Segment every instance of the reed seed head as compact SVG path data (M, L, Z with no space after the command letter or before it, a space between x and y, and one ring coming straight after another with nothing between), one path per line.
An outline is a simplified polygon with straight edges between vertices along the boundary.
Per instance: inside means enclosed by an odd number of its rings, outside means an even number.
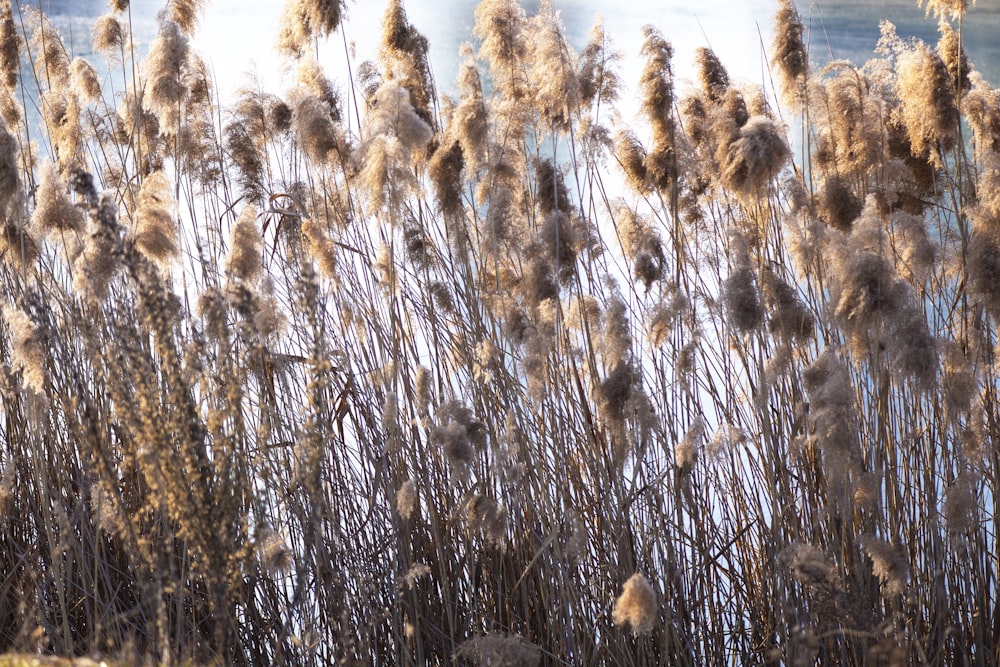
M739 130L739 136L726 150L721 176L726 186L743 195L755 195L761 192L778 174L791 157L791 153L782 130L775 121L763 116L756 116L749 119Z
M957 20L962 18L968 10L968 0L918 0L919 6L924 7L926 4L926 13L940 19L953 19Z
M922 41L915 46L899 55L898 65L897 92L901 106L900 115L909 139L913 157L928 157L936 166L941 164L941 152L949 149L954 145L959 127L959 114L956 100L955 85L944 61Z
M605 34L603 18L599 17L591 30L589 42L580 55L578 74L581 107L587 107L598 100L603 104L613 104L618 101L623 87L623 83L615 67L622 57L621 53L614 50L610 38Z
M564 29L551 0L543 0L539 11L528 23L526 39L529 45L528 54L528 81L534 92L534 104L544 120L559 129L569 129L572 117L580 105L580 85L577 76L577 56L565 40Z
M878 537L871 535L863 536L861 543L864 551L871 560L873 572L881 582L883 594L888 598L895 597L906 592L908 577L908 564L901 549Z
M971 84L970 75L971 69L966 52L962 44L960 34L952 28L950 23L943 21L939 24L940 37L937 46L937 52L940 57L947 67L952 82L959 98L970 89Z
M484 0L476 7L473 34L481 40L478 56L489 66L494 84L501 94L511 99L517 99L524 95L526 86L521 73L521 64L525 61L529 46L526 38L527 20L524 9L517 0Z
M756 285L755 274L752 268L748 266L744 266L735 269L722 284L721 297L728 323L741 333L747 333L755 330L762 324L764 312Z
M956 478L948 487L945 498L943 514L947 528L953 533L962 534L975 529L979 526L979 504L973 480L969 474L963 473Z
M192 37L196 30L199 18L199 13L203 10L206 0L169 0L167 7L169 19L176 23L182 33L188 37Z
M70 199L68 189L60 176L56 165L47 159L41 166L38 189L35 196L35 207L31 219L32 227L42 235L49 233L80 232L84 222L84 216L81 210L76 207Z
M653 25L647 25L642 28L644 39L640 54L646 59L640 80L640 91L642 95L642 110L649 119L653 129L654 138L673 135L673 122L672 115L674 100L674 85L672 64L673 47Z
M12 11L10 0L4 0L0 5L0 70L4 86L9 90L14 90L16 86L20 72L20 59L21 41Z
M730 86L729 74L716 55L710 48L700 47L695 50L695 61L698 68L699 77L703 91L712 102L716 102L720 100L725 92Z
M801 109L805 103L806 81L808 73L808 53L803 40L804 27L793 0L779 0L778 9L774 18L775 29L771 52L772 60L778 71L783 100L794 109Z
M396 510L402 518L408 521L412 519L417 510L418 496L415 483L412 479L404 482L396 492L395 502Z
M94 51L105 55L112 59L120 56L129 40L128 31L112 12L101 16L93 25L92 32Z
M258 225L258 216L256 207L251 204L244 208L231 230L230 252L226 265L226 271L232 277L246 283L251 283L259 277L262 271L262 240Z
M162 171L156 171L147 176L141 184L135 215L135 238L137 246L144 255L163 269L167 268L179 254L179 234L178 225L174 218L176 205L174 201L170 181Z
M3 305L2 313L4 321L10 330L11 342L11 363L13 370L22 372L22 384L24 388L42 396L45 391L47 375L46 368L47 353L42 331L27 313L12 304Z
M489 666L504 667L538 667L542 660L542 649L519 635L488 634L468 639L459 645L454 654L454 658L472 661L476 665L483 667Z
M643 574L636 572L624 583L621 595L616 599L613 611L613 620L616 625L620 626L627 623L636 634L649 633L658 623L658 610L657 595L649 581Z

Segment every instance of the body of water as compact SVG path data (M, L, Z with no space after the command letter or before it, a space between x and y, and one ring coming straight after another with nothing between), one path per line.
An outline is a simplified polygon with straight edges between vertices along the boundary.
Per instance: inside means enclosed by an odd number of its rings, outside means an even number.
M572 46L582 49L595 22L602 16L609 36L623 55L622 74L631 96L640 72L641 27L648 23L657 26L675 47L675 66L682 84L692 77L694 49L706 45L715 51L736 81L768 84L765 50L770 43L775 3L770 0L709 0L695 3L678 0L662 0L625 3L608 0L554 0ZM209 0L194 44L213 66L221 93L226 97L246 81L244 74L253 67L267 89L282 91L289 79L273 49L283 0ZM800 4L814 62L845 58L860 65L871 56L880 35L879 22L887 19L896 25L899 35L918 37L932 44L937 42L937 25L914 0L826 0ZM403 0L410 20L430 41L432 64L440 91L452 91L459 64L459 45L471 39L477 0ZM347 1L345 29L320 50L324 66L346 86L348 67L377 56L381 19L387 3ZM983 1L970 9L963 23L963 40L971 60L993 85L1000 83L1000 5ZM76 55L89 53L89 23L108 9L105 0L40 0L30 3L51 15ZM155 34L160 2L133 2L131 17L138 47L145 47ZM537 9L539 0L528 0L523 4L530 15Z

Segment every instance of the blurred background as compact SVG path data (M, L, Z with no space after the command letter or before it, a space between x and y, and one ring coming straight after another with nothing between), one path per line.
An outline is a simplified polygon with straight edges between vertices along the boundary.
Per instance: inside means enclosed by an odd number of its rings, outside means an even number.
M651 22L672 42L675 50L675 68L681 88L691 76L694 49L703 45L713 49L736 81L768 84L764 52L770 44L775 3L770 0L697 0L644 0L628 2L605 0L555 0L570 43L579 50L586 44L591 27L602 16L608 34L623 54L622 71L625 84L632 90L640 72L638 53L641 42L641 26ZM195 45L213 67L223 97L248 81L244 74L254 69L266 89L282 91L281 63L272 49L283 4L282 0L208 0ZM799 4L814 60L848 59L859 65L870 57L879 37L879 22L886 19L894 23L900 36L916 36L933 45L938 41L936 24L914 0L825 0ZM438 92L451 92L458 71L460 43L472 40L475 9L480 0L403 0L410 22L428 38ZM343 87L347 80L347 62L354 68L361 60L376 58L385 1L348 2L343 34L322 47L320 54L324 67ZM982 0L969 10L963 26L963 41L970 59L995 87L1000 80L1000 2ZM106 0L37 0L28 4L43 9L56 23L74 56L90 53L90 24L108 9ZM131 16L136 47L144 49L154 37L161 3L151 0L132 3ZM539 0L525 0L524 5L529 15L537 10ZM622 101L626 106L635 101L627 98Z

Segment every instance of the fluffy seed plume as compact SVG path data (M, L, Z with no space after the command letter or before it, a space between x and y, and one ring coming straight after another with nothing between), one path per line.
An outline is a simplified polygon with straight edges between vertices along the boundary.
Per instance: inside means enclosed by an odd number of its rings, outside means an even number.
M96 70L89 62L78 57L73 59L70 65L70 77L71 87L74 93L84 100L89 101L95 101L101 97L101 87Z
M897 91L901 104L901 118L911 145L912 153L915 157L929 157L936 165L941 163L941 153L954 145L959 123L959 114L955 97L955 87L945 62L923 42L919 42L915 47L900 54L898 65Z
M664 275L666 260L660 237L648 220L640 216L630 207L622 205L615 211L615 220L625 256L632 261L634 276L643 282L647 290Z
M897 596L905 592L908 578L908 565L901 550L882 539L874 536L864 536L862 543L864 551L872 561L873 572L879 579L882 585L883 594L887 597Z
M182 33L189 37L192 37L197 26L199 15L205 4L205 0L170 0L167 7L169 19L177 24Z
M780 171L790 158L791 154L783 132L775 121L763 116L756 116L747 120L739 132L739 138L730 145L725 155L725 160L722 166L722 178L724 183L736 192L746 195L758 194Z
M4 86L9 90L15 89L20 71L20 40L9 0L4 0L0 5L0 72Z
M623 84L615 67L622 57L621 53L613 50L609 39L605 32L603 20L599 17L598 22L592 27L590 40L580 55L580 63L578 75L581 106L588 106L597 99L606 104L618 101Z
M407 91L414 110L419 117L430 126L434 125L432 106L434 96L431 71L428 55L429 44L427 40L408 20L401 0L391 0L383 21L383 32L381 49L383 61L386 67L386 78L398 80Z
M95 22L92 28L93 43L95 52L104 54L112 59L120 58L128 40L128 30L112 12L101 16Z
M849 63L839 61L829 64L823 71L827 76L822 85L814 86L812 94L818 101L815 107L825 110L823 128L820 132L816 158L819 168L827 173L846 174L865 174L878 165L883 155L885 141L881 107L882 103L872 93L872 82L860 71Z
M28 270L33 264L37 258L39 253L38 245L25 227L14 217L9 217L0 227L0 259L23 272Z
M961 36L946 22L942 22L939 27L941 35L937 45L937 53L946 65L954 87L958 92L959 97L969 90L971 83L969 75L971 70L966 51L962 45Z
M303 0L302 4L305 6L305 13L315 34L320 37L325 37L333 33L341 23L344 4L343 0Z
M836 314L850 327L860 327L872 324L874 318L887 316L895 313L899 305L900 294L894 282L892 269L885 257L869 252L849 254L844 260L840 276L842 280L841 289L836 305Z
M306 52L313 37L305 0L288 0L285 4L280 19L277 46L280 53L293 58L299 58Z
M762 287L770 310L769 327L773 334L786 340L795 341L802 341L812 337L815 330L815 322L812 314L799 297L794 287L793 287L768 267L764 273Z
M724 306L727 321L739 332L746 333L757 329L763 321L764 312L756 285L754 270L749 266L741 266L734 269L723 283L721 291L721 299Z
M5 322L10 329L11 341L11 363L13 370L22 372L22 386L38 395L44 394L46 379L46 350L39 326L22 310L12 305L8 304L3 306L2 314Z
M501 503L487 496L478 494L468 499L465 506L466 519L471 530L479 532L488 543L499 545L503 543L505 537L507 524L507 510Z
M519 635L508 636L497 634L488 634L464 641L455 651L454 658L471 661L475 665L483 667L492 666L501 667L536 667L541 664L542 656L542 649Z
M51 140L55 158L61 171L66 172L76 168L81 168L84 162L84 138L81 123L81 109L79 101L67 87L45 91L42 96L42 115L45 122L45 128Z
M288 0L285 4L279 25L278 47L280 52L291 57L301 57L304 52L308 50L310 43L314 38L323 38L335 31L340 24L342 16L343 0Z
M275 575L289 572L293 564L293 554L287 543L285 536L280 531L276 531L269 527L263 527L258 533L257 540L258 555L265 570L271 574Z
M100 197L99 204L92 220L92 228L84 242L83 249L73 263L73 289L93 305L100 305L107 297L111 281L120 264L122 253L121 231L117 219L118 208L111 193L106 193Z
M977 527L979 523L979 506L974 481L966 472L957 477L947 490L943 513L947 527L952 533L964 533Z
M809 417L812 443L823 455L823 470L829 481L828 499L834 508L842 507L846 500L848 475L856 466L858 435L855 427L856 415L854 404L854 393L848 368L833 349L828 347L803 373L803 383L810 401Z
M163 172L157 171L147 176L141 184L135 216L135 238L137 246L142 253L164 269L175 259L179 252L177 224L173 216L175 207L169 180Z
M799 109L804 102L805 80L808 73L808 55L803 40L803 25L793 0L779 0L778 9L774 17L775 33L772 49L772 61L778 70L783 100L793 108Z
M835 229L842 231L849 231L862 210L862 202L848 185L843 178L834 173L825 178L815 196L814 201L816 213L820 220Z
M431 574L431 568L425 563L414 563L409 569L401 578L401 584L409 590L413 590L416 586L419 580L428 576Z
M990 152L1000 155L1000 94L989 85L979 73L974 72L970 77L972 88L965 98L963 107L966 117L973 132L977 153L981 155L986 155Z
M40 12L32 11L32 18L38 22L30 41L32 49L36 55L34 62L35 72L37 80L44 83L51 89L63 88L68 81L69 71L69 57L59 33L52 25L47 17Z
M245 197L252 202L262 202L266 194L265 143L268 138L267 112L260 95L249 89L239 90L237 101L232 110L232 120L224 126L224 142L226 153L236 168L237 178Z
M335 124L341 121L340 103L334 83L328 78L319 64L312 58L304 58L300 60L296 72L297 80L304 88L317 97L326 105L331 119Z
M416 511L418 498L415 484L413 480L408 480L396 491L395 503L396 509L400 516L406 520L410 520Z
M614 152L626 176L627 182L632 189L641 194L648 194L651 190L646 165L646 150L632 131L625 129L620 129L615 133L614 144Z
M62 180L55 164L46 159L40 170L39 184L35 197L36 204L31 219L32 227L42 234L53 232L78 232L83 225L84 217L82 213L70 199L68 189Z
M422 118L413 105L408 90L398 82L387 80L378 89L374 98L374 108L366 119L365 133L368 137L378 134L394 135L404 147L414 155L418 155L421 149L425 148L434 135L430 125Z
M674 451L674 462L676 467L684 471L689 471L694 465L699 458L701 452L704 447L705 435L705 423L703 419L697 419L687 431L682 439L675 444Z
M450 465L453 472L460 478L467 476L475 455L475 450L469 436L468 429L464 419L455 419L447 418L442 424L435 427L432 432L432 439L440 444L446 459Z
M257 223L257 208L251 204L244 208L231 230L231 248L226 264L226 271L232 277L247 283L254 281L260 275L262 268L262 239Z
M517 0L484 0L475 10L474 36L482 40L478 56L489 65L492 80L497 90L507 98L516 100L523 95L526 87L521 65L526 57L528 48L525 33L527 22L524 9Z
M539 210L544 214L556 212L568 213L570 209L570 202L564 178L558 166L550 159L541 159L536 162L537 196Z
M386 80L375 95L375 107L366 120L364 134L366 138L355 152L353 159L360 165L359 179L369 194L369 211L375 211L388 201L394 206L412 186L416 185L412 166L422 156L433 135L430 126L420 118L409 103L409 94L398 82Z
M832 585L836 577L836 571L834 566L820 549L812 545L800 544L791 545L783 555L796 579L806 586L826 588Z
M892 246L897 258L896 266L901 275L913 285L922 285L929 277L934 267L937 249L928 231L926 223L922 217L901 211L897 211L889 216L892 242Z
M926 14L941 19L948 18L959 19L968 11L968 0L918 0L919 6L924 7L926 4Z
M671 135L673 131L672 111L674 100L674 86L672 65L673 47L663 36L658 29L651 25L645 25L642 29L644 40L640 54L646 59L640 79L640 88L642 96L642 110L649 119L653 129L654 136Z
M529 21L527 38L529 46L529 60L528 81L534 93L534 102L541 116L555 127L568 128L571 114L578 108L580 99L579 84L576 74L576 55L566 41L563 28L551 0L543 0L538 13Z
M974 228L974 233L969 247L968 268L970 283L970 291L981 299L987 310L995 316L1000 315L1000 235L987 224L980 222Z
M894 370L901 376L912 380L920 389L934 389L937 375L938 359L937 345L927 323L927 319L922 309L908 290L900 289L904 296L898 313L886 324L884 338L886 347L890 352Z
M695 60L698 67L700 81L703 90L710 100L714 102L719 100L730 85L730 79L728 73L714 52L710 48L699 47L695 53Z
M0 213L5 213L13 200L21 191L21 180L19 176L18 161L18 142L14 135L10 133L4 125L0 122Z
M395 136L377 135L363 146L362 150L355 157L361 164L358 174L359 182L368 196L367 212L375 213L388 203L391 209L401 202L406 191L414 182L411 170L407 169L409 153Z
M451 115L448 131L454 136L461 145L464 159L468 165L471 173L477 172L485 159L488 139L487 112L483 97L482 82L470 46L466 44L462 46L466 56L461 66L457 82L462 94L461 98Z
M429 165L429 174L435 187L436 201L441 212L447 216L455 217L461 214L463 210L462 195L462 173L464 162L462 144L458 141L454 141L449 147L444 144L440 145L433 155Z
M165 20L160 23L160 28L143 65L143 72L147 79L147 85L143 100L143 108L156 114L164 130L173 132L178 119L177 107L188 92L181 77L189 54L189 43L180 26L174 20Z
M625 583L621 594L614 603L613 618L615 625L620 626L628 623L636 634L650 632L655 626L657 622L658 609L656 593L647 578L643 574L636 572Z
M633 345L632 330L628 306L620 294L614 293L609 297L602 317L598 349L607 367L615 367L619 365L630 357ZM630 382L635 379L630 368L620 373L621 380ZM621 400L628 400L627 396Z

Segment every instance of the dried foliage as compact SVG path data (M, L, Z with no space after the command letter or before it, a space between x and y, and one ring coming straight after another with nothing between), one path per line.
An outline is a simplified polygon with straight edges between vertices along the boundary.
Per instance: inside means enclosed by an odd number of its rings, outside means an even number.
M964 3L927 2L942 22L936 51L885 26L878 52L863 68L839 61L811 70L802 20L791 1L779 2L772 58L788 114L767 90L735 80L712 50L697 51L698 85L675 90L672 46L655 26L642 30L640 80L623 83L611 43L599 24L578 58L551 3L531 15L517 0L485 0L474 13L477 48L464 46L456 99L438 98L423 37L396 1L385 14L379 61L361 65L353 89L332 80L320 66L342 50L327 40L344 18L342 1L289 0L278 32L292 89L280 97L252 81L220 109L190 37L203 3L170 1L146 59L135 63L126 1L116 0L94 28L95 48L112 68L70 56L57 30L43 15L0 1L0 282L4 296L0 329L0 649L119 661L123 664L436 665L994 664L1000 637L996 621L997 361L1000 308L1000 98L961 50ZM640 113L633 124L617 106L625 83L637 84Z

